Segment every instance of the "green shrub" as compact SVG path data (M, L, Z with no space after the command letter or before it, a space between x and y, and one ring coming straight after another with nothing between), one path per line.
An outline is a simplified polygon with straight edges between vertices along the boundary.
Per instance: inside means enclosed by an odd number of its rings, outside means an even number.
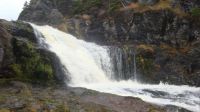
M115 11L121 7L121 4L119 0L111 0L109 4L108 12L112 12Z
M151 74L154 69L154 64L153 59L147 58L141 56L137 56L136 59L138 65L141 70L144 74Z
M33 45L32 43L24 40L17 39L13 39L13 47L14 45L13 51L16 58L16 63L15 63L10 66L16 77L23 80L30 81L34 83L46 83L51 82L54 80L53 73L53 69L50 60L47 56L41 55Z
M50 65L42 63L39 63L36 68L34 72L34 74L35 74L37 79L42 80L49 80L53 79L53 74L52 67Z
M100 6L101 4L101 0L77 0L75 1L74 1L73 5L74 9L73 10L74 14L77 14L85 11L91 8L96 6Z
M70 112L69 108L67 108L69 107L63 104L59 105L58 105L56 109L56 112Z
M10 65L11 70L14 72L17 77L21 77L23 73L21 70L21 66L18 64L14 64Z
M190 11L192 16L200 16L200 8L192 8L191 11Z

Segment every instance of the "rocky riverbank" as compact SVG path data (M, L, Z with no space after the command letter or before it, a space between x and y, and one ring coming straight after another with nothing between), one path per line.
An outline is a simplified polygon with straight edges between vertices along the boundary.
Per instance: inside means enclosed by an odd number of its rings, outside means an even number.
M53 112L171 112L175 111L184 112L189 112L189 111L179 108L171 106L162 107L144 102L137 98L129 97L125 97L109 94L96 92L96 91L89 90L81 88L72 88L64 86L56 85L52 86L48 86L34 85L17 81L13 81L4 85L0 85L0 112L46 112L44 111Z
M128 112L165 112L165 108L146 103L140 100L140 99L128 97L122 97L114 95L101 93L81 88L79 88L60 87L60 86L61 85L45 87L47 86L35 85L35 86L28 84L20 82L11 82L3 87L1 84L0 91L0 111L3 112L38 112L42 111L59 112L123 112L121 111Z

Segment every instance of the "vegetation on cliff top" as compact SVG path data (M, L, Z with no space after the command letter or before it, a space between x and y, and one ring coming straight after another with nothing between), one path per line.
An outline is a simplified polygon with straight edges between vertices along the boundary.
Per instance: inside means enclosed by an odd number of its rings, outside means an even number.
M74 7L73 11L74 9L74 14L80 13L86 11L90 8L94 7L98 7L98 6L102 5L101 2L101 0L76 0L73 4L73 9Z
M198 16L200 15L200 11L198 7L191 5L191 4L192 1L187 2L189 1L170 0L157 0L157 2L148 3L144 3L142 1L134 2L136 1L126 0L111 0L107 1L101 0L76 0L73 5L74 9L74 14L79 14L85 12L86 12L91 8L98 7L96 8L105 7L103 8L107 10L107 12L121 11L128 10L133 10L137 12L143 12L151 10L159 10L168 9L178 14L178 15L185 16L189 14L190 15L194 16Z

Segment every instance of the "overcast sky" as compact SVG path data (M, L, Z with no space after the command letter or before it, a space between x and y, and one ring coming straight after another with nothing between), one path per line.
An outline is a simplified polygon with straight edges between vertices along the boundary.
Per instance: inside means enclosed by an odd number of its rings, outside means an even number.
M0 0L0 19L13 20L17 20L18 17L23 8L25 1L31 1L29 0Z

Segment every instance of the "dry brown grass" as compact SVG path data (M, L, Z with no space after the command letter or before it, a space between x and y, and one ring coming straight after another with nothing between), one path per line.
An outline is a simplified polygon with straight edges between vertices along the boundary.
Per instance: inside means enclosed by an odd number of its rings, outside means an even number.
M191 49L191 47L190 46L186 46L188 47L180 48L179 51L183 54L187 54Z
M160 0L158 3L152 6L139 4L140 3L133 3L129 4L126 8L121 8L120 11L128 10L132 10L132 9L137 12L145 12L151 10L155 10L153 11L167 9L172 11L181 16L186 16L187 14L183 11L181 10L180 6L177 6L174 8L171 7L172 0Z
M154 49L153 46L149 45L146 45L142 44L138 46L137 45L137 49L141 49L147 51L151 53L154 53Z
M177 50L177 49L166 44L162 44L161 43L160 48L163 50L172 57L176 55L178 51Z
M179 53L184 54L186 54L192 49L191 46L187 45L181 48L177 48L170 46L166 44L162 44L161 43L160 48L164 50L168 53L172 55L174 55L179 52Z

